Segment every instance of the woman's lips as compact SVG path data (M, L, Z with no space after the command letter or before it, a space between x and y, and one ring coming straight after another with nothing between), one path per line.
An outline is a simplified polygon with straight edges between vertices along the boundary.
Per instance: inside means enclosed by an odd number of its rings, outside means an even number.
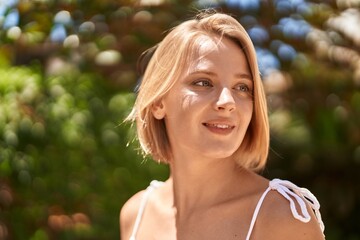
M234 125L226 123L203 123L203 127L204 126L209 130L214 133L219 134L225 135L231 133L232 131L235 127Z

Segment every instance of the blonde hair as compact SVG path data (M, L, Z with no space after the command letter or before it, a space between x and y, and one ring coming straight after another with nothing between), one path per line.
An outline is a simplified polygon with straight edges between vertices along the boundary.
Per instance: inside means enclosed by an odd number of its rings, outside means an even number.
M163 40L156 46L143 54L140 58L144 64L140 65L141 71L145 71L143 77L133 109L126 120L136 121L138 138L142 149L145 155L149 154L157 161L167 163L171 158L171 151L164 120L159 120L154 117L152 113L152 108L153 104L160 100L172 87L179 78L191 55L199 46L199 39L203 36L216 36L225 37L234 41L241 47L245 54L247 59L254 83L253 98L254 109L251 121L243 141L236 153L237 163L242 167L256 171L261 170L264 166L267 160L269 145L269 129L266 100L264 91L258 68L255 50L251 40L245 30L237 20L227 14L203 12L197 15L195 19L186 21L171 30ZM148 58L150 60L147 65Z

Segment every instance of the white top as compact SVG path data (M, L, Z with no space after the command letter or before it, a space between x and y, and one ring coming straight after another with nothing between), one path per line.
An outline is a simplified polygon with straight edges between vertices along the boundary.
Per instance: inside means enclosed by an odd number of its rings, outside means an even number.
M274 179L269 182L269 186L262 195L258 202L253 215L247 235L246 240L250 240L251 235L259 212L263 202L267 194L271 190L275 190L279 193L289 201L291 211L294 217L295 218L305 223L310 221L311 217L307 209L307 205L308 203L314 212L321 229L324 233L324 225L322 221L320 212L319 211L320 205L318 201L314 195L310 191L305 188L301 188L297 186L289 181L277 179ZM154 180L150 184L145 191L144 195L141 202L139 210L137 215L132 233L129 240L136 240L135 236L137 234L144 211L149 197L153 190L163 185L163 182L158 181ZM301 214L298 212L294 198L299 206L300 206Z

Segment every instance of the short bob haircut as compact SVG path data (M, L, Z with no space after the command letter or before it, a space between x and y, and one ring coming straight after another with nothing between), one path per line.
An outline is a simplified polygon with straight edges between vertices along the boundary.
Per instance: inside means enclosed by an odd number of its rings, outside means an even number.
M140 57L140 61L145 61L145 64L140 62L140 67L144 74L138 90L138 95L133 108L126 120L136 122L138 138L142 149L145 155L151 155L154 160L165 163L171 162L171 147L168 138L164 119L160 120L156 119L152 113L153 104L165 96L179 78L185 67L188 66L189 56L198 50L201 43L201 38L205 36L227 38L238 44L245 54L248 61L254 84L253 95L253 115L243 141L239 148L234 154L238 165L247 169L254 171L262 170L267 160L269 145L269 126L266 99L258 67L255 50L251 40L245 30L238 21L229 15L212 11L205 11L199 13L194 19L186 21L171 30L159 44L146 52Z

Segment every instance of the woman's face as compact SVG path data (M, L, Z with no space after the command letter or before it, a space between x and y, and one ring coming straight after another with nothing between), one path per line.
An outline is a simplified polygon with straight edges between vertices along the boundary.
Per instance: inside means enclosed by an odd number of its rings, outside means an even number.
M210 158L226 158L232 156L242 143L253 114L253 79L245 55L239 46L232 41L225 38L220 41L218 37L208 37L200 44L198 52L191 57L181 76L166 96L154 106L153 113L155 117L159 119L164 118L173 156L184 156L188 154Z

